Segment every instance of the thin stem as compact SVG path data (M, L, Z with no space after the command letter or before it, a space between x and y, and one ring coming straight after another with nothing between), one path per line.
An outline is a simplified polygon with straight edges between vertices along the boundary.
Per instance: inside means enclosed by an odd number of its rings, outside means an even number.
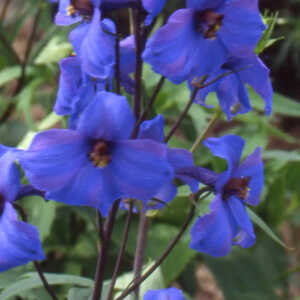
M41 266L38 261L33 261L33 264L45 288L53 300L58 300L58 299L54 291L50 285L49 284L46 278L43 273ZM26 211L23 208L23 207L18 204L14 203L14 207L19 213L23 221L27 223L28 220Z
M119 209L120 199L113 204L109 216L105 225L104 234L104 240L99 251L95 279L95 283L93 295L92 300L97 300L101 299L103 282L104 278L104 273L107 260L109 247L114 224L118 209Z
M217 110L210 121L207 126L201 134L194 143L190 150L193 154L195 151L204 140L207 136L207 135L212 127L214 126L215 122L219 119L222 114L222 111L219 107Z
M133 202L131 202L129 208L125 225L125 229L124 230L120 249L118 255L113 275L111 281L109 290L107 300L112 300L113 298L114 287L120 270L121 264L122 259L125 252L127 242L131 223L132 222L133 210Z
M167 257L176 245L181 238L194 216L195 212L195 207L193 204L190 212L179 232L177 235L162 255L146 273L134 281L133 285L123 292L116 300L120 300L125 298L127 296L133 291L146 279L158 268Z
M16 63L21 65L22 63L20 58L17 53L14 49L10 44L6 37L5 37L3 29L1 25L0 35L0 41L5 48L11 53Z
M41 266L38 261L33 261L33 263L38 274L45 288L48 292L50 296L51 296L53 300L58 300L58 298L55 293L53 289L52 289L43 273Z
M0 15L0 23L3 23L4 19L5 21L6 14L8 10L8 8L11 2L11 0L6 0L6 1L3 6L3 8Z
M134 110L137 121L138 120L140 116L141 106L141 102L142 80L142 70L143 66L142 55L143 48L142 41L142 27L141 29L142 21L142 5L141 0L137 0L137 8L135 9L134 24L135 47L136 49L136 60L135 81L135 85L134 106Z
M176 131L181 124L184 119L186 116L194 101L196 97L197 93L199 89L200 88L194 88L194 89L191 96L189 101L186 106L184 110L179 117L176 122L173 126L169 133L165 138L165 142L167 143Z
M137 239L137 246L136 250L135 255L133 270L135 280L139 280L140 276L141 278L142 269L144 261L145 253L147 242L147 236L149 224L149 220L145 213L141 209L140 213L140 217L138 234ZM135 293L136 299L139 299L139 285L137 285L135 289Z
M96 210L97 224L97 226L99 234L99 239L101 244L104 243L105 237L103 222L102 216L101 215L97 208Z
M155 102L160 91L165 81L165 77L163 76L162 76L157 84L153 93L142 115L136 124L133 134L133 137L136 137L140 126L142 122L146 120L154 103Z
M177 235L169 245L167 249L165 250L161 256L152 266L149 270L145 272L145 274L138 279L133 281L134 282L132 286L128 287L116 300L120 300L123 299L131 293L138 286L152 274L163 262L174 248L185 232L191 222L192 221L195 214L196 209L195 205L192 205L191 209L185 221ZM197 202L198 198L204 193L208 191L209 188L205 187L198 192L194 195L190 196L194 199L194 202Z

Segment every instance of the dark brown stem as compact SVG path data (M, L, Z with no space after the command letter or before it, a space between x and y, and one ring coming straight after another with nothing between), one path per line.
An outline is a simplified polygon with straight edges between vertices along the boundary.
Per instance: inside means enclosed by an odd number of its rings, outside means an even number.
M186 116L192 105L196 97L197 93L199 89L198 88L194 88L194 89L191 96L189 101L186 106L184 110L179 117L176 122L173 126L168 134L165 138L165 142L167 143L179 127Z
M43 273L42 269L38 261L33 261L33 264L45 288L53 300L58 300L58 299L54 291L50 285L49 284L46 278ZM23 207L18 204L14 203L14 207L19 213L23 221L27 223L28 218L27 215L26 211L23 208Z
M8 10L8 8L11 2L11 0L6 0L6 1L3 6L3 8L0 15L0 23L3 23L4 19L5 21L6 14Z
M172 242L169 245L162 255L154 264L149 270L145 272L145 274L138 278L134 280L134 281L133 285L124 291L116 300L120 300L123 299L136 289L139 285L153 273L162 263L167 257L176 245L181 238L184 233L191 222L195 214L195 207L193 204L190 212L187 217L179 232Z
M101 300L103 282L104 278L104 273L107 260L109 247L114 224L118 209L119 209L120 200L119 200L114 203L112 207L104 229L104 240L99 251L95 279L95 285L92 300Z
M135 39L136 59L135 82L134 108L134 112L137 120L138 120L140 116L141 106L141 102L142 80L142 73L143 63L142 58L143 44L142 27L141 29L143 17L142 16L142 9L143 11L141 0L137 0L137 7L134 12L134 33Z
M104 241L105 237L104 230L103 221L102 217L100 213L97 208L96 212L97 222L97 227L99 234L99 238L101 245Z
M145 253L147 242L148 229L149 225L149 220L145 213L142 210L140 213L139 229L138 231L137 242L137 246L136 250L135 255L133 270L135 280L138 280L141 276L144 261ZM139 285L137 285L135 289L135 293L136 299L139 299Z
M142 115L138 121L136 125L135 129L132 136L135 137L137 136L141 123L146 120L155 101L165 81L165 77L163 76L162 76L157 84L153 93Z
M112 300L113 298L113 294L115 285L120 269L123 256L125 252L127 242L131 223L132 222L133 210L133 204L131 201L129 208L125 225L125 228L123 234L121 245L115 266L114 272L112 277L108 294L107 300Z

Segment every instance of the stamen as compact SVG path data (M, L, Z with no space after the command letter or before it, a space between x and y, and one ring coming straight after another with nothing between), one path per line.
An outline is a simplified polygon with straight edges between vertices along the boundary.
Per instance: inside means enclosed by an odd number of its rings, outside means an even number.
M249 185L250 177L244 177L240 178L233 178L226 184L224 188L223 195L224 200L227 200L229 197L234 195L238 197L243 200L247 198L249 194L250 190Z
M96 141L92 148L91 152L89 153L89 157L95 166L102 168L106 167L111 161L111 156L110 152L109 145L108 143L102 140L97 140L99 141Z
M225 15L219 14L211 10L208 9L197 13L195 18L196 24L196 29L197 31L202 33L206 39L212 39L216 38L216 33L220 30L224 16Z

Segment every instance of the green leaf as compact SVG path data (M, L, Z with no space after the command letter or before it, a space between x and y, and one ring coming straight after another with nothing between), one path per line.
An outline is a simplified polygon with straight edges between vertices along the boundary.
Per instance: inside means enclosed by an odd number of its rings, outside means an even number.
M36 273L27 273L22 276L16 280L16 282L10 285L1 292L0 296L0 300L4 300L14 296L21 295L26 291L44 286L39 277ZM50 285L76 285L86 287L93 287L94 281L90 279L78 276L69 275L61 274L55 274L45 273L47 280Z
M38 229L40 236L40 240L44 241L50 233L51 227L53 222L55 218L55 214L57 203L53 201L46 201L42 198L37 196L30 197L26 197L22 203L25 209L28 213L28 219L30 224L35 225Z
M91 298L93 293L93 288L80 288L74 287L70 289L68 293L68 300L86 300Z
M248 207L247 210L249 214L252 221L259 227L274 241L278 244L287 249L291 250L284 242L280 240L277 236L267 224L252 210Z

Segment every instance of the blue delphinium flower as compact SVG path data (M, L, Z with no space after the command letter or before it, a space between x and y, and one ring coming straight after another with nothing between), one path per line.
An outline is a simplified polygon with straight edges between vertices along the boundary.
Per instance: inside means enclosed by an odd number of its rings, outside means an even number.
M77 130L68 130L56 129L39 133L34 139L29 149L21 157L20 162L29 180L33 186L40 190L46 191L46 198L74 205L92 206L99 209L105 217L113 203L118 199L132 198L146 201L153 198L164 184L174 178L173 169L167 160L167 146L149 139L130 140L135 121L133 113L128 104L126 98L107 92L100 92L80 116L77 126Z
M206 0L187 0L187 8L178 10L170 17L166 25L162 26L147 43L143 57L145 61L151 65L154 71L163 75L176 84L192 78L196 76L204 76L209 74L224 63L230 54L232 56L244 57L253 53L254 48L259 40L265 27L259 12L257 0L218 0L214 1Z
M239 162L244 146L244 140L240 137L233 135L227 135L221 138L208 138L204 143L212 152L213 154L226 160L229 168L219 176L216 182L215 187L216 195L211 204L209 214L199 217L196 221L191 230L191 240L190 247L195 250L209 254L213 256L222 256L226 255L230 252L232 245L238 245L245 248L251 247L255 242L256 239L252 223L247 213L245 204L258 205L263 186L263 164L260 154L261 151L259 147L240 164Z
M175 178L179 179L184 183L189 185L192 192L194 193L198 191L199 184L197 180L185 174L182 174L180 171L186 168L194 168L193 155L188 151L184 149L176 149L168 148L167 153L167 160L173 168L175 173ZM152 120L146 121L141 124L140 128L137 139L148 139L163 143L164 139L164 119L162 115L158 115ZM177 193L177 189L171 180L162 185L160 189L154 198L161 200L165 203L167 203L174 199ZM163 205L152 206L147 207L154 209L162 207ZM148 200L145 204L149 204Z
M18 194L20 187L20 176L17 168L14 162L16 158L16 152L0 145L0 272L22 265L34 260L41 260L45 258L42 249L37 229L33 226L27 223L18 220L18 215L13 206L13 204Z
M182 291L176 288L172 287L167 289L154 290L150 290L146 292L144 296L144 300L185 300L185 298L183 295Z
M216 92L220 105L229 120L236 114L247 113L252 109L246 86L248 84L262 97L265 102L265 111L268 116L272 110L272 99L273 95L272 86L269 75L269 70L256 55L252 55L245 58L231 58L217 71L207 78L207 83L219 76L228 72L235 72L218 80L214 83L205 88L199 90L197 94L196 99L200 104L205 105L206 96L211 92Z

